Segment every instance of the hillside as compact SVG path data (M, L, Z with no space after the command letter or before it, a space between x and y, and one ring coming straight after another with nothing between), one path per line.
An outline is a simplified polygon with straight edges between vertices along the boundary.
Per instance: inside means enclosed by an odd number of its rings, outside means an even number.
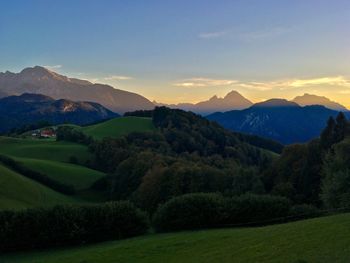
M96 124L90 126L86 126L81 129L84 133L96 139L101 139L105 137L118 137L129 134L131 132L143 132L155 130L154 126L151 118L146 118L130 116L131 117L125 117L117 118Z
M33 207L44 206L50 206L58 204L69 203L74 203L79 202L71 197L66 196L55 191L43 185L14 172L0 164L0 186L1 184L0 193L0 209L17 209Z
M37 123L43 121L53 124L53 125L65 123L82 124L86 124L110 118L117 117L118 115L100 105L100 104L88 102L76 102L62 99L58 100L55 100L50 97L38 94L26 94L28 93L17 96L11 96L0 99L0 132L7 132L14 128L19 128L25 125Z
M88 150L87 146L79 144L68 142L58 142L51 140L40 140L24 139L5 137L0 137L0 153L14 157L19 157L37 159L56 161L63 162L69 162L70 156L75 156L80 163L84 163L88 160L92 158L92 154Z
M88 189L95 182L99 179L103 178L105 175L104 173L82 166L74 164L65 163L53 161L36 159L24 158L16 158L19 162L23 164L27 167L35 171L42 173L55 180L65 184L74 186L76 190L81 190Z
M93 183L105 176L104 173L85 167L85 163L92 160L92 155L88 150L87 146L69 142L58 142L51 140L24 139L5 137L0 137L0 154L8 156L30 170L38 172L57 182L74 187L77 192L74 198L63 195L39 183L28 178L13 172L8 173L6 181L9 183L14 181L12 187L6 186L3 190L9 190L9 192L3 192L2 198L11 200L17 200L17 193L20 193L19 197L21 202L17 206L15 201L13 207L5 202L0 203L0 209L9 208L7 209L39 206L47 204L64 203L70 203L78 199L87 199L93 201L98 201L102 197L95 195L90 197L87 190L91 187ZM76 158L77 164L73 164L69 163L72 156ZM40 201L40 195L44 198L48 194L48 201ZM20 182L28 182L24 188L24 183L14 183L21 178ZM25 187L30 187L27 191ZM49 198L53 199L52 203ZM58 202L54 202L57 198ZM29 200L27 204L26 200Z
M108 85L100 84L95 84L88 81L71 78L64 76L39 66L36 66L32 68L27 68L18 73L13 73L8 71L4 73L0 73L0 91L13 95L19 95L25 93L34 93L46 95L54 98L55 99L66 99L74 101L89 101L96 102L115 112L122 113L128 111L142 109L152 109L154 106L148 99L138 94L114 88Z
M150 262L222 262L284 262L288 263L305 262L347 262L350 258L349 244L350 240L350 213L277 225L255 228L225 229L151 235L122 241L108 242L87 246L64 249L35 252L10 254L0 257L3 262L43 262L47 263L62 262L91 262L100 263L131 262L135 263Z
M306 142L319 136L321 131L325 126L329 117L335 117L339 112L331 110L323 106L308 106L302 107L293 102L275 99L256 104L249 108L241 111L236 110L222 113L215 113L206 117L210 120L216 121L226 128L231 130L260 136L278 141L284 144L299 143Z

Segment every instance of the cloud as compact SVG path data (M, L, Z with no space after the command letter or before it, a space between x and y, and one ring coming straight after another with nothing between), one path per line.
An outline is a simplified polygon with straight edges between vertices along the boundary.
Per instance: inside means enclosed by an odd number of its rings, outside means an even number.
M338 91L338 93L343 94L350 94L350 89L348 90L342 90Z
M292 80L289 84L290 87L302 87L312 85L321 85L325 84L335 86L346 86L350 85L350 80L342 76L337 76L335 77L326 77L318 78L306 79L302 79Z
M241 87L249 89L259 90L261 91L277 89L284 90L300 88L306 87L317 86L337 86L350 87L350 80L342 76L337 76L333 77L322 77L318 78L300 79L289 79L273 81L261 82L240 82L238 85Z
M182 87L186 87L190 88L195 87L209 87L214 86L212 87L219 86L224 86L231 85L238 82L237 80L225 79L218 79L204 78L201 77L197 78L192 78L183 80L173 84L175 86Z
M290 28L278 27L274 27L276 28L265 29L256 31L248 32L241 33L239 36L240 39L246 41L253 41L263 39L270 38L285 34L291 30Z
M200 38L205 39L210 39L222 37L228 34L228 32L226 31L218 31L216 32L209 32L201 33L197 36Z
M216 31L210 32L204 32L199 34L197 38L206 39L225 38L234 40L243 41L247 42L254 41L276 37L287 33L293 30L289 27L274 27L272 28L264 29L252 31L243 30L236 28L236 29Z
M111 76L105 77L104 80L129 80L133 79L132 77L119 75L113 75Z
M236 87L240 87L245 89L261 91L267 91L276 89L281 90L296 89L305 87L324 86L329 86L350 87L350 80L343 76L331 76L329 77L325 77L302 79L288 79L268 81L242 81L231 79L216 79L200 77L198 78L192 78L179 81L173 84L174 86L191 88L202 87L208 87L227 86L232 85ZM342 90L343 94L348 94L349 90Z
M62 65L46 65L42 67L49 69L50 70L56 70L62 68Z

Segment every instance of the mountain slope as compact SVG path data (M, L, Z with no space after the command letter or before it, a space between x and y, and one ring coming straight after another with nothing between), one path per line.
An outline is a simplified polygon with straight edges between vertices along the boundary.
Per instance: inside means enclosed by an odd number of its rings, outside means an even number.
M310 106L302 107L293 102L291 102L284 100L273 99L265 102L256 104L249 108L241 111L230 111L223 113L216 113L208 116L208 119L216 121L225 127L232 130L256 135L273 139L286 144L301 142L305 142L311 139L319 136L321 131L325 126L328 119L331 116L335 117L338 112L333 110L328 109L323 106Z
M325 97L321 96L314 95L306 93L304 95L295 97L293 100L293 101L301 106L316 105L322 105L330 109L338 111L347 111L347 108L344 106Z
M243 109L247 108L252 105L252 102L247 99L240 94L236 91L230 91L225 97L221 98L214 96L208 100L196 103L197 104L187 103L171 104L169 105L155 102L153 102L159 106L166 106L172 108L185 110L194 112L202 115L206 115L212 113L220 111L225 111L239 109Z
M68 100L60 99L58 101L46 96L37 94L23 94L19 96L11 96L0 99L0 132L6 132L13 128L18 128L23 126L23 125L35 123L44 120L54 124L58 124L67 122L77 124L85 124L104 119L107 119L118 116L118 115L110 111L97 103L85 102L75 102Z
M0 73L0 91L13 95L19 95L23 93L36 93L46 95L56 99L67 99L75 101L90 101L97 102L115 112L124 113L122 112L140 109L152 109L153 105L149 100L139 95L134 93L116 89L108 85L98 84L94 84L88 81L70 78L58 74L40 66L38 66L31 68L27 68L18 73L14 73L10 72Z

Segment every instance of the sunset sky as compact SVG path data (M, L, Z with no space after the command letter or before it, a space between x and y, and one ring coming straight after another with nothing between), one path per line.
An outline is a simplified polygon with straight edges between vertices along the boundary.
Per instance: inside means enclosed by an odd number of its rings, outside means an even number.
M139 93L150 99L168 103L185 102L196 102L215 95L222 96L231 90L236 90L251 100L256 101L277 97L290 99L304 93L326 96L350 108L350 0L235 0L227 1L161 0L109 1L105 0L35 1L0 0L0 71L8 70L17 72L26 67L37 65L45 66L62 74L101 83L107 83L117 88Z

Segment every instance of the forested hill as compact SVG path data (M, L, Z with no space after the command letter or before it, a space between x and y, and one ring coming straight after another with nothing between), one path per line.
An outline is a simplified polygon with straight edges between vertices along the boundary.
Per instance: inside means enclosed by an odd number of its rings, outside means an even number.
M315 139L306 144L298 144L286 146L281 156L277 159L272 167L264 176L266 190L275 194L285 196L297 203L307 203L332 209L337 208L350 207L350 124L342 112L334 119L333 117L329 118L326 128L323 130L319 139Z
M261 193L265 191L260 175L262 171L269 167L276 155L270 151L262 149L250 144L239 136L226 130L217 124L190 112L179 110L174 110L164 107L158 107L153 111L142 111L126 114L142 117L152 117L156 130L151 132L133 133L118 139L108 138L95 142L91 148L96 157L94 164L97 168L109 173L111 177L105 182L99 183L110 191L113 199L131 199L144 209L152 211L160 204L172 197L193 192L226 192L236 194L247 192Z
M230 131L213 121L209 121L197 114L177 109L172 109L165 107L156 107L155 110L138 111L125 113L125 116L129 116L148 117L153 118L154 125L169 134L168 128L172 127L185 133L193 137L198 137L200 134L203 140L215 141L219 145L223 143L223 141L229 141L231 142L236 141L248 143L248 144L280 154L284 146L280 143L271 139L269 139L253 135ZM191 145L181 146L184 147L191 147ZM173 134L173 136L178 135L182 135L180 134ZM195 143L192 140L190 144Z

